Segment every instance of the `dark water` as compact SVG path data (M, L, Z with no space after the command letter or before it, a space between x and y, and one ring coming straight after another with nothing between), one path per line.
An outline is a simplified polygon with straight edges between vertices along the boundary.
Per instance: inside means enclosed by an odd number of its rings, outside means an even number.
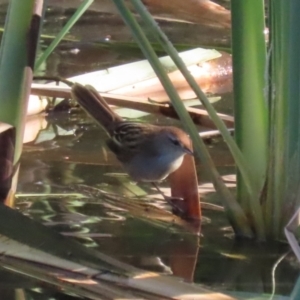
M234 240L232 232L223 212L207 209L203 210L204 219L200 237L193 235L187 227L174 225L171 218L160 219L144 210L131 209L132 203L151 203L168 210L168 206L158 198L157 192L146 183L138 188L127 176L122 176L123 171L104 145L105 133L82 113L57 113L53 116L48 116L48 132L60 132L61 136L39 143L32 142L24 145L18 187L17 208L30 217L66 235L74 238L87 247L91 247L140 268L179 276L191 281L204 284L217 289L245 291L260 293L267 293L271 291L271 270L275 261L289 248L283 244L259 244ZM292 254L278 266L276 273L276 294L289 294L298 275L298 267ZM223 175L233 174L234 170L228 151L221 140L216 139L209 145L211 153L220 161L218 168ZM208 193L202 196L202 201L220 204L214 193ZM208 179L199 166L200 186L208 185ZM155 198L149 201L149 195ZM163 185L167 190L167 182Z
M287 245L276 243L267 245L244 241L236 241L223 211L208 209L203 210L204 219L200 237L195 235L185 226L175 225L170 216L152 214L140 207L139 203L150 203L169 211L168 206L151 186L145 184L138 186L129 179L105 146L105 133L81 112L77 111L50 112L46 117L46 126L33 141L24 145L17 191L16 208L25 214L49 227L75 239L86 246L100 251L140 268L182 277L189 281L204 284L217 290L240 291L255 293L270 293L272 289L272 268L277 259L289 249ZM50 57L44 69L45 73L53 75L69 76L143 59L142 55L138 49L111 45L105 40L108 35L115 42L133 42L130 33L116 16L95 12L85 14L70 32L75 41L64 41ZM230 38L228 30L184 23L175 25L164 21L159 21L174 43L196 45L229 46ZM12 291L7 284L16 287L12 282L21 282L30 299L72 299L76 296L65 295L50 288L46 289L32 281L5 273L3 285L8 300ZM278 266L276 272L276 294L289 295L298 276L298 266L293 255L289 255ZM234 167L232 159L221 138L208 141L208 146L221 175L234 175ZM47 11L44 33L56 34L74 10L70 8L53 7ZM199 176L202 201L221 205L220 201L213 192L209 178L199 162L197 170ZM223 97L215 106L221 112L232 113L232 95L230 89L214 95ZM147 115L141 120L166 124L177 122ZM168 182L162 184L162 189L168 193ZM44 46L49 45L49 40L43 39ZM228 0L219 2L228 5Z

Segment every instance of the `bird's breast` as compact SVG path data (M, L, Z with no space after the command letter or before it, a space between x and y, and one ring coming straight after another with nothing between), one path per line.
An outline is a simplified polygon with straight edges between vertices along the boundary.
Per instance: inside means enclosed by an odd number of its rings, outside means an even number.
M123 163L126 170L133 179L137 181L146 181L151 182L160 181L166 178L170 174L177 170L181 166L183 159L184 154L175 158L169 155L162 155L154 157L146 157L138 155L129 161Z

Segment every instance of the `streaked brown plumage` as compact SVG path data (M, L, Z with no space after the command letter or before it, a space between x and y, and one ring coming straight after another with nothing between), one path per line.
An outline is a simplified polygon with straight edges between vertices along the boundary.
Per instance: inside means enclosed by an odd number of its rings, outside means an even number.
M154 182L162 180L177 169L181 164L185 154L192 154L190 139L184 131L176 127L170 126L158 126L127 121L125 121L113 111L93 87L89 86L83 86L79 84L75 84L72 88L72 96L107 132L110 138L107 142L109 148L123 165L125 169L132 178L137 181L149 181Z

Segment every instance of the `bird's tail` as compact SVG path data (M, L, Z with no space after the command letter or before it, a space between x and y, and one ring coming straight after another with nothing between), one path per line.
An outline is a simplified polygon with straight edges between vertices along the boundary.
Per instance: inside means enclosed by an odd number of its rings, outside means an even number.
M114 112L112 110L105 101L99 94L94 87L88 85L84 86L77 83L75 83L72 88L71 92L72 98L78 102L88 114L92 116L110 135L113 130L114 125L119 122L123 121L121 117Z

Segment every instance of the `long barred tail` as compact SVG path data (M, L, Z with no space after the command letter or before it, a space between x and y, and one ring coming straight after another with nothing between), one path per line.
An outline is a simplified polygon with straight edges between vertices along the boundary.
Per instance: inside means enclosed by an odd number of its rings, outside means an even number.
M121 117L114 113L105 101L93 87L88 85L86 86L80 85L82 84L75 83L72 88L71 93L73 99L77 101L90 116L91 116L110 134L114 127L114 124L123 121Z

